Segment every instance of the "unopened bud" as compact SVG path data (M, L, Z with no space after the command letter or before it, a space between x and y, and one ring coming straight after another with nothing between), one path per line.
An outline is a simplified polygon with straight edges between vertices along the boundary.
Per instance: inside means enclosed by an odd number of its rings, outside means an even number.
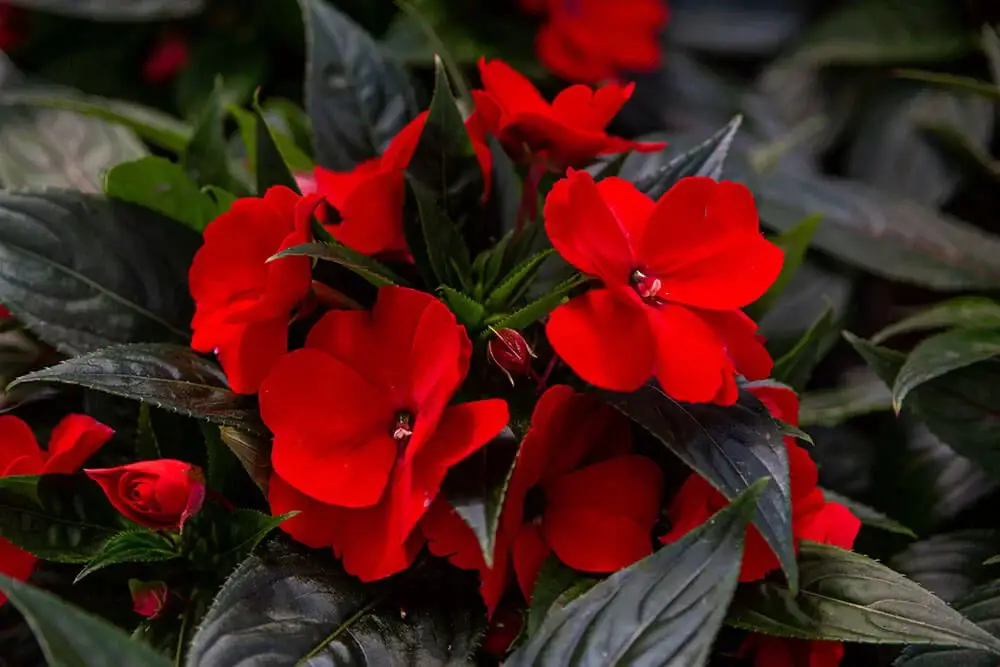
M132 579L128 583L133 600L135 612L149 619L157 617L161 612L166 604L168 593L167 585L161 581L152 581L148 582Z
M521 334L516 330L504 328L495 330L487 345L487 351L491 360L507 374L513 384L513 376L526 376L531 374L531 359L535 356L530 347Z

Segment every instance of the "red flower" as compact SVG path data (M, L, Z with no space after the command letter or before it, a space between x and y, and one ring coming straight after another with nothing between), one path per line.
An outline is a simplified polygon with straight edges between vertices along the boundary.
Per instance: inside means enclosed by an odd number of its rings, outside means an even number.
M571 81L595 82L614 78L623 70L642 71L655 69L659 65L661 52L660 34L668 18L667 6L663 0L521 0L522 7L529 12L548 14L548 20L537 36L536 47L540 61L555 74Z
M330 230L339 241L359 252L369 255L381 255L389 259L411 259L403 231L402 218L405 190L405 174L422 134L428 114L424 111L406 125L391 141L381 156L364 161L348 172L334 172L318 166L314 170L315 183L312 187L337 209L340 219L339 224L331 225ZM485 194L489 192L492 161L482 132L469 126L468 132L484 175Z
M737 399L736 373L760 380L770 372L771 361L755 333L755 323L737 310L761 296L776 278L782 266L782 251L762 237L751 192L739 184L696 177L682 179L656 203L620 178L607 178L596 184L588 173L571 171L567 178L556 183L547 198L544 213L546 230L555 249L570 263L583 272L604 282L552 312L546 331L553 348L579 376L591 384L617 391L634 391L654 374L665 392L679 401L731 404Z
M415 527L433 501L448 469L490 441L508 422L507 406L501 399L447 405L467 375L472 343L446 306L428 294L404 288L382 287L373 311L333 311L326 314L311 330L304 347L281 358L261 387L260 406L263 420L274 434L269 501L274 515L298 509L301 513L280 526L295 539L311 547L331 546L342 558L345 569L365 581L389 576L409 566L423 542Z
M22 8L14 6L7 2L0 2L0 51L9 51L20 44L24 39L23 21L26 14Z
M204 233L204 244L195 256L189 274L190 290L197 306L193 322L192 348L201 352L216 352L233 391L244 394L254 393L274 362L287 351L287 330L294 310L310 292L311 280L310 260L306 257L293 257L267 262L279 250L308 242L310 238L310 214L317 200L316 196L301 198L288 188L272 187L260 198L238 199L228 211L209 224Z
M554 170L561 172L568 166L584 166L600 155L635 150L644 152L661 150L666 143L640 143L608 135L604 130L608 123L631 96L634 86L607 85L595 91L582 84L563 89L550 105L528 79L500 60L488 62L481 58L479 65L484 90L472 90L476 108L470 119L471 124L498 138L509 154L522 161L543 160Z
M150 84L162 84L176 77L180 71L187 67L190 61L190 51L187 38L181 34L170 33L162 36L155 42L143 66L143 79Z
M565 564L580 571L600 573L614 572L652 553L651 530L659 512L663 486L662 472L651 460L631 453L629 423L621 414L590 396L577 393L567 386L557 385L547 390L537 403L530 427L521 445L506 494L497 537L493 569L487 568L474 534L443 499L436 502L422 524L431 552L464 569L479 569L482 579L482 595L490 613L494 610L507 585L511 557L514 573L525 598L530 600L536 578L546 558L553 552Z
M131 578L128 583L134 606L132 610L148 619L153 619L161 613L166 603L169 591L167 585L161 581L154 581L146 582Z
M824 641L814 641L780 638L756 634L749 637L742 650L743 655L754 654L753 667L839 667L844 654L844 648L840 642Z
M145 527L156 530L180 530L185 521L200 510L206 494L204 476L199 467L180 461L168 459L136 462L135 463L108 469L89 469L85 471L88 476L99 484L112 505L126 518Z
M521 611L510 606L504 606L495 614L491 617L482 642L481 648L484 653L501 658L508 653L515 642L521 636L524 626L524 616Z
M0 304L0 320L11 319L12 315L8 309Z
M26 423L13 416L0 416L0 477L19 475L54 474L68 474L74 472L113 435L113 430L85 415L68 415L52 431L47 452L41 450L33 433ZM36 557L0 537L0 572L15 579L25 581L34 570ZM0 606L6 601L6 597L0 592Z

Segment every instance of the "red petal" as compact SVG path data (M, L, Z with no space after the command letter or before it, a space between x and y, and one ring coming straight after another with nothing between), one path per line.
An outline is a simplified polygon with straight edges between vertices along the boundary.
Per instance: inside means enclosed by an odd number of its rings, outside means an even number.
M481 79L484 87L489 94L502 105L506 114L515 115L528 112L539 113L548 113L551 107L531 82L531 81L498 58L488 62L483 57L478 62Z
M551 553L551 549L545 542L538 527L532 524L524 524L514 539L512 551L514 571L519 585L526 600L531 601L533 590L539 574L544 563Z
M670 522L670 530L661 537L661 542L666 543L674 542L705 522L720 508L726 505L726 499L704 479L700 475L693 473L687 478L673 498L668 508L668 515Z
M44 473L60 473L69 474L77 471L89 457L93 454L113 436L114 430L88 416L80 414L71 414L62 419L52 432L50 437L46 461L44 467Z
M298 491L276 474L272 474L268 484L268 500L272 515L276 516L294 511L301 513L282 523L280 528L299 542L313 548L328 547L333 544L340 529L340 522L344 513L342 509L322 503Z
M591 572L611 572L627 566L652 553L651 531L659 512L663 486L663 476L658 466L649 459L635 455L627 455L592 465L565 475L545 487L547 505L541 527L546 540L561 560L574 569ZM593 535L602 535L602 540L594 540Z
M655 355L654 340L645 306L622 291L597 288L589 291L553 311L546 327L546 334L556 353L584 380L599 387L616 391L635 391L653 374Z
M610 285L627 285L634 265L626 231L612 212L592 178L586 171L571 171L566 179L560 180L554 185L545 202L544 215L546 232L554 247L564 259L586 274L597 276ZM634 197L614 204L626 207L633 203ZM617 195L612 185L608 190Z
M506 402L500 399L489 399L462 404L449 406L444 411L433 434L414 459L417 469L437 467L445 471L478 450L498 434L508 424L509 416ZM425 479L432 479L437 474L433 474ZM433 488L435 494L438 488Z
M764 578L770 573L780 568L780 563L773 551L756 527L749 526L746 533L743 558L738 581L745 583L758 581Z
M340 224L330 225L329 230L340 241L351 248L366 255L376 255L385 253L408 254L409 250L404 236L402 221L404 198L404 176L402 170L376 173L359 181L350 193L337 208L342 220Z
M796 525L796 536L800 539L834 545L844 549L852 548L861 526L860 520L846 507L837 503L827 502L821 511L814 513L807 519Z
M233 331L234 335L226 341L217 343L217 356L232 390L239 394L251 394L255 393L281 356L288 351L288 318L277 319L230 327L228 331Z
M657 352L656 376L664 392L676 400L695 403L713 401L723 387L724 380L734 385L732 365L725 354L720 341L711 328L692 311L680 305L667 304L656 311L656 317L650 319L655 325Z
M750 386L750 391L761 401L773 416L795 426L799 425L799 399L793 390L784 387L762 386Z
M730 248L697 262L692 261L676 268L668 274L661 274L669 301L705 308L720 310L741 308L755 301L767 291L779 274L783 263L783 251L761 236L744 238L739 246Z
M425 111L419 114L398 132L385 149L381 159L381 170L386 171L390 170L399 172L407 167L418 144L429 113Z
M641 192L629 181L615 177L608 177L597 183L597 188L605 202L617 219L621 227L631 239L638 238L644 229L655 206L653 200Z
M740 310L716 311L696 309L698 316L711 326L724 346L737 371L751 381L768 378L773 367L773 361L761 339L756 333L758 325Z
M32 574L38 559L29 553L17 547L5 539L0 538L0 573L19 581L26 581ZM0 591L0 607L6 602L6 596Z
M41 474L44 464L44 455L40 449L33 433L26 423L20 419L11 415L2 415L0 419L0 477L15 474L9 470L17 463L17 474Z

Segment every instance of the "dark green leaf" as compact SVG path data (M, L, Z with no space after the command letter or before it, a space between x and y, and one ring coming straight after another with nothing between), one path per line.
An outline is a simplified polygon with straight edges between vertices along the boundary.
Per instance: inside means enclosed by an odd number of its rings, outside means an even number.
M306 33L307 59L305 91L306 108L314 129L316 152L320 164L329 169L347 171L362 161L379 154L404 125L417 113L416 97L406 72L359 26L324 0L300 0Z
M182 155L182 162L189 176L201 186L216 185L231 189L233 181L229 172L226 139L224 132L224 123L225 117L221 98L222 90L221 80L218 80L212 93L205 103L203 110L195 125L191 138Z
M815 368L838 338L840 329L832 310L828 309L803 335L791 350L775 362L772 374L774 379L787 385L798 391L803 391Z
M988 652L959 648L911 646L893 663L893 667L995 667L997 663L996 656ZM977 587L954 605L956 610L975 623L995 636L1000 636L1000 580Z
M895 569L904 574L947 602L952 603L968 594L975 586L995 578L995 573L984 561L1000 547L1000 532L993 530L972 529L938 534L911 544L904 550L894 555L888 563Z
M899 334L953 327L964 329L993 328L1000 329L1000 304L991 299L983 297L970 296L956 298L936 303L928 308L903 319L883 329L871 338L872 343L879 344Z
M799 554L801 584L797 598L781 583L769 582L743 586L737 594L729 613L728 623L756 632L803 639L860 642L956 646L988 650L1000 655L1000 642L951 608L946 603L904 576L865 556L832 546L803 541Z
M805 218L793 227L789 228L772 240L784 253L784 260L780 274L765 294L747 308L747 313L757 320L772 307L777 298L791 282L793 277L803 260L821 219L822 215L812 215Z
M47 475L11 476L0 478L0 536L40 558L60 562L86 562L98 553L106 541L126 527L127 523L109 503L98 485L84 475Z
M32 10L98 21L149 21L182 18L199 13L203 8L204 0L10 0L10 4Z
M622 394L598 390L603 398L648 431L687 465L703 477L728 498L733 499L760 479L772 479L763 491L753 518L754 524L777 555L793 589L798 580L791 526L791 496L787 453L779 427L768 411L749 391L742 389L737 403L730 407L707 404L686 404L675 401L654 384L647 384L634 393Z
M917 535L909 528L895 520L890 518L883 513L859 502L824 488L822 492L827 502L832 502L840 504L846 507L860 520L863 525L916 539Z
M884 383L866 368L864 373L854 373L841 387L807 392L800 395L800 413L799 420L801 426L834 426L855 417L891 409L891 393Z
M283 548L275 543L268 543L243 563L224 585L192 641L186 664L190 667L225 667L258 663L265 660L276 665L335 663L339 664L380 667L464 667L475 646L475 628L471 608L476 587L463 580L462 587L449 594L439 579L422 586L398 581L367 587L345 573L332 560ZM281 633L275 633L274 618L281 618Z
M469 526L475 534L483 553L484 559L488 567L492 567L495 549L495 542L500 516L518 448L517 440L510 428L506 426L503 431L481 450L453 468L449 473L442 486L442 492L456 512Z
M136 431L136 455L138 460L155 460L163 457L159 445L151 420L149 403L141 403L139 409L138 425Z
M895 379L893 386L893 407L898 413L907 395L921 385L935 378L941 377L958 369L990 359L1000 354L1000 330L967 329L951 331L936 335L923 341L917 345L907 358Z
M266 493L271 469L270 459L271 445L270 439L242 431L235 428L223 426L220 430L220 436L222 441L234 454L255 484Z
M896 77L933 84L949 89L980 96L992 101L1000 101L1000 87L996 83L981 81L974 78L938 72L925 71L908 69L895 70Z
M217 207L217 211L219 215L228 211L234 202L238 199L236 195L218 186L211 185L203 187L202 191L208 194L215 202Z
M859 121L859 129L847 158L847 175L887 192L935 207L940 206L951 195L961 179L961 171L936 149L922 130L926 123L953 126L975 146L985 148L992 134L994 115L992 103L986 100L910 83L895 81L881 87L866 112Z
M444 296L444 300L455 315L459 323L474 331L479 329L486 311L483 305L459 291L445 285L439 288Z
M109 201L95 195L55 190L42 192L0 193L0 300L33 334L66 354L79 354L112 344L145 340L186 340L192 305L186 284L187 272L200 239L196 234L156 214L125 203Z
M352 249L331 238L323 242L315 242L288 248L274 255L269 261L292 256L306 256L336 263L349 269L377 287L389 285L406 284L402 279L377 261Z
M528 613L527 630L528 636L534 636L549 614L565 606L597 584L599 580L585 576L562 563L555 555L550 555L543 564L532 591Z
M571 291L583 284L587 280L578 275L558 285L550 292L511 314L498 316L487 321L496 328L506 328L521 330L543 318L564 302Z
M743 117L738 114L724 127L711 137L692 149L672 159L665 165L645 174L639 179L634 181L637 188L655 200L660 198L665 193L680 179L689 176L707 176L719 181L723 172L723 166L734 138L742 123Z
M215 201L192 181L181 166L161 157L149 156L135 161L117 165L105 175L104 190L109 197L142 206L182 223L199 233L221 212Z
M180 556L178 546L169 538L156 532L145 530L130 530L119 533L108 540L98 554L88 561L86 567L77 575L74 584L90 574L111 565L122 563L142 563L166 561Z
M5 106L25 106L49 109L73 111L89 117L123 125L150 143L174 153L181 153L188 143L192 134L192 129L181 121L158 110L129 102L82 95L68 95L61 91L27 90L5 92L0 103Z
M272 186L285 186L298 193L299 187L285 158L277 143L276 134L268 125L262 114L260 107L255 104L254 116L255 120L255 139L254 166L256 177L256 187L257 193L260 197Z
M140 665L144 667L170 667L170 661L141 642L131 639L127 634L104 619L89 614L48 593L0 574L0 589L25 617L44 653L49 667L120 667L124 665Z
M275 516L249 509L238 509L234 512L216 521L215 531L218 535L218 539L212 551L210 559L212 565L219 571L228 571L235 567L255 549L263 539L285 521L295 516L299 512L292 512Z
M418 238L414 239L408 233L407 242L411 249L417 244L423 244L432 275L423 277L428 284L447 285L461 289L470 286L472 272L468 249L456 225L438 202L437 196L421 183L410 179L408 183L416 201L419 214L420 230Z
M97 391L149 403L156 407L217 424L263 433L256 411L247 407L246 399L233 393L227 386L225 375L217 365L185 347L165 344L132 344L107 348L82 356L69 359L54 366L21 376L11 386L29 382L54 382L81 386Z
M485 304L486 308L489 312L494 312L510 305L523 295L532 282L537 276L542 265L555 251L551 249L547 249L532 256L522 262L494 289L490 292Z
M758 482L705 524L637 563L612 575L566 606L549 615L530 640L504 663L507 667L548 666L572 664L581 667L602 667L608 665L658 665L662 667L701 667L708 664L709 654L725 615L725 611L736 587L746 526L765 482Z
M994 181L1000 181L1000 161L995 160L989 151L989 146L978 143L955 126L938 123L927 122L920 124L919 128L926 139L943 157L951 165L957 168L964 176L985 177Z

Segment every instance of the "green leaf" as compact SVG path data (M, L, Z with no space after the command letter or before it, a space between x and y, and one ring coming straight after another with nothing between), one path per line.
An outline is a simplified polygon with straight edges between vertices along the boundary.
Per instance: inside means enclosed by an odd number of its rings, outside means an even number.
M504 308L508 307L524 294L537 276L544 262L556 252L551 248L531 256L516 266L506 278L496 288L492 290L487 298L485 305L488 312L495 312Z
M971 649L946 647L911 646L906 648L893 664L893 667L995 667L997 660L995 656L989 652ZM1000 581L995 581L976 588L954 605L956 611L996 637L1000 635Z
M709 138L688 151L672 159L663 166L656 169L634 182L638 189L655 200L667 192L679 179L690 176L706 176L717 180L721 178L724 164L730 148L743 120L742 115L737 115L725 126Z
M204 0L10 0L10 4L31 10L97 21L148 21L174 19L191 16L202 11L204 7Z
M27 584L0 575L0 590L24 616L42 649L49 667L120 667L124 665L141 665L145 667L170 667L170 661L144 644L130 638L127 634L104 619L94 616Z
M98 554L88 561L86 566L74 579L75 584L90 574L111 565L122 563L141 563L160 562L173 559L180 556L177 546L172 540L156 532L147 530L130 530L119 533L108 540Z
M486 312L483 305L459 291L445 285L439 287L445 301L456 317L459 323L473 331L478 330Z
M229 189L233 188L234 182L229 171L226 138L224 132L224 115L221 97L222 93L222 82L219 78L195 125L192 136L181 157L183 165L192 180L203 186L216 185Z
M994 530L969 529L945 533L939 533L910 544L891 558L888 564L950 604L964 597L978 585L995 578L995 573L984 561L1000 547L1000 532Z
M217 214L220 215L228 211L238 198L236 195L218 186L210 185L202 188L202 191L208 194L215 201L217 209Z
M873 100L858 122L859 128L847 157L847 175L887 192L935 207L942 205L952 194L961 179L961 170L937 149L924 131L925 124L939 124L954 127L975 146L985 149L991 137L994 123L993 104L987 100L903 81L890 81L880 87Z
M598 579L585 577L575 570L565 565L554 555L550 555L543 564L533 588L528 613L527 632L529 636L534 636L542 625L548 615L562 608L589 590L598 583Z
M426 249L427 267L421 270L424 280L430 285L446 285L462 289L470 286L472 273L471 262L466 244L454 222L441 207L435 194L422 184L409 178L408 183L416 201L419 214L419 232L416 236L411 233L407 233L407 242L411 250L421 245ZM425 255L422 251L414 251L414 258ZM425 275L429 267L431 275ZM422 268L419 262L416 267Z
M73 563L86 562L99 553L106 541L129 525L109 503L98 485L84 475L50 475L11 476L0 478L0 536L40 558L53 561Z
M917 387L935 378L940 377L961 368L990 359L1000 354L1000 330L969 329L952 331L936 335L923 341L910 353L895 379L892 392L893 407L898 413L907 395Z
M141 403L139 409L138 423L136 431L136 442L135 447L136 455L138 460L155 460L163 457L160 448L152 423L150 413L150 408L148 403Z
M846 507L860 520L863 525L916 539L917 535L908 527L878 511L864 504L827 489L822 489L826 501L840 504Z
M256 486L266 493L271 470L270 456L271 448L271 439L242 431L232 427L222 426L220 430L220 437L222 441L231 451L246 471Z
M975 38L964 26L962 13L952 4L935 0L912 0L903 4L887 0L865 0L861 2L847 4L832 12L805 33L797 46L787 58L801 64L816 65L876 65L903 62L933 62L953 59L966 54L976 47Z
M655 664L664 667L702 667L708 664L710 652L737 584L747 524L765 482L760 481L702 526L633 565L612 575L566 606L551 613L527 643L504 662L506 667L562 665L622 665Z
M137 341L188 340L187 326L191 318L191 303L187 285L187 271L200 240L196 234L154 213L132 205L78 192L53 190L42 192L0 192L0 301L38 338L68 355L81 354L109 345Z
M906 577L867 557L832 546L803 541L799 553L801 584L797 598L782 584L773 582L744 585L738 592L729 613L728 622L740 628L761 633L801 639L877 643L937 645L981 649L1000 654L1000 641L965 618L941 600Z
M256 185L257 195L262 196L270 186L285 186L299 194L299 187L286 160L277 142L277 135L268 125L259 106L255 103L254 107L255 131L254 167L256 176Z
M225 583L192 639L186 663L187 667L233 667L267 661L277 665L316 664L323 662L379 667L386 665L442 666L455 667L466 665L478 642L475 609L477 592L464 578L458 586L448 587L441 576L423 572L423 580L404 586L392 581L366 586L342 571L336 562L317 553L303 554L271 541L242 563ZM281 618L281 633L274 633L274 618Z
M284 522L297 515L297 511L275 516L249 509L238 509L215 523L215 530L219 535L209 560L216 570L227 571L235 567L254 551L264 538Z
M33 382L54 382L81 386L97 391L149 403L156 407L213 423L260 433L265 432L254 409L247 407L247 399L233 393L227 386L225 375L218 366L186 347L166 344L133 344L106 348L83 356L72 358L55 365L17 378L10 386Z
M903 319L889 326L872 336L871 343L880 344L889 339L900 334L944 328L979 329L1000 328L1000 304L990 298L970 296L968 297L959 297L936 303L928 308Z
M807 250L822 218L822 215L815 214L806 217L798 223L772 239L773 243L784 251L784 260L780 274L765 294L747 308L748 315L756 319L761 318L774 304L779 295L787 288L806 255Z
M504 500L518 449L518 441L509 427L505 427L488 445L451 469L442 486L442 492L456 512L473 531L482 550L484 560L488 567L493 567L496 536Z
M21 106L77 112L85 116L123 125L148 142L168 151L179 154L186 148L192 134L192 128L179 120L154 108L146 107L130 102L76 94L68 94L62 91L31 90L5 91L0 102L4 106Z
M852 418L891 409L891 392L877 376L866 369L863 374L855 373L842 387L806 392L800 395L800 410L799 421L801 426L835 426Z
M555 287L552 291L511 314L496 316L487 321L496 328L508 328L516 330L521 330L542 319L565 301L571 291L586 282L586 278L577 275Z
M796 587L798 578L792 534L791 495L787 453L779 426L765 407L747 389L741 389L739 400L733 407L723 407L712 404L683 404L672 399L657 386L649 383L630 395L597 390L599 395L646 430L690 468L703 477L728 498L733 499L759 480L769 478L773 481L763 490L752 521L776 554L792 587Z
M332 238L323 242L316 242L295 246L283 250L267 260L272 261L285 257L298 256L307 256L326 261L330 261L345 267L363 278L376 287L391 285L406 285L405 281L376 260L351 249Z
M65 110L16 107L7 109L0 115L0 180L6 188L43 187L58 187L90 192L100 192L104 172L115 165L146 156L148 152L140 140L127 128Z
M317 157L320 164L329 169L344 171L367 159L377 156L405 124L417 114L418 106L413 88L405 71L357 24L324 0L300 0L306 36L307 63L305 77L306 109L314 130Z
M774 379L787 385L798 391L803 391L815 368L832 345L837 339L840 329L832 310L828 308L799 340L790 351L776 361L772 373Z
M151 156L115 166L105 176L104 191L111 198L132 203L154 211L184 224L200 234L219 213L219 208L215 201L192 181L181 166L161 157Z
M901 69L894 72L897 77L937 85L955 91L977 95L992 101L1000 101L1000 87L996 83L981 81L974 78L938 72L925 71L910 69Z

